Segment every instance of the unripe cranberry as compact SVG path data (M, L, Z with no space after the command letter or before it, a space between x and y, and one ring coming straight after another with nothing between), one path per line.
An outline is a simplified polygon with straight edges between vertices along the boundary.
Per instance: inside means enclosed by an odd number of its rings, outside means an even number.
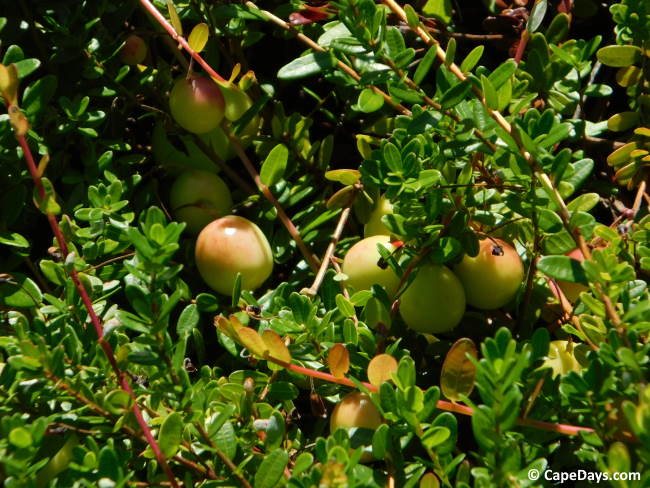
M522 283L524 276L524 268L522 260L514 248L507 243L499 239L485 239L480 242L479 254L473 257L466 255L460 263L454 267L454 271L462 283L465 291L467 303L479 309L490 310L497 309L505 305L514 298Z
M202 76L193 75L188 78L183 77L176 81L170 95L170 110L175 121L182 127L188 131L198 134L206 133L216 128L224 117L225 102L222 94L217 84L210 79Z
M241 274L241 289L256 290L270 276L273 268L273 256L268 240L256 224L243 217L230 215L214 221L207 225L198 236L195 249L196 264L201 276L210 287L219 293L231 296L238 272Z
M190 233L196 235L207 225L214 220L229 214L233 204L230 191L226 184L220 177L213 173L198 170L184 172L174 181L170 193L170 204L172 212L176 220L186 223L187 229Z
M122 62L128 65L135 65L140 64L145 60L147 52L147 46L144 40L137 35L133 34L128 36L124 45L119 52L118 56Z
M381 258L381 255L377 249L377 244L381 245L391 253L394 248L390 243L390 237L385 235L379 235L363 239L350 248L345 257L343 263L342 270L348 277L346 283L352 286L356 291L367 290L375 284L382 286L390 296L395 293L399 284L399 278L391 268L386 264L382 267L379 266Z

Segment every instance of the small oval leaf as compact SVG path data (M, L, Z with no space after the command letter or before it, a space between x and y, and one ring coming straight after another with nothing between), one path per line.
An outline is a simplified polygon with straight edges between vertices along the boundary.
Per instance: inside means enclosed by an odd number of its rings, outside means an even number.
M598 50L597 57L600 62L611 67L624 67L631 66L641 58L642 51L639 47L630 45L609 45Z
M369 382L375 386L380 386L383 382L392 380L392 373L397 371L398 367L398 363L394 357L388 354L379 354L372 359L368 365L367 372Z
M247 327L243 327L236 331L241 344L253 354L263 359L268 351L267 347L261 336L253 329Z
M331 373L337 378L343 378L348 371L350 366L349 353L346 347L340 343L336 343L328 352L327 363Z
M339 169L335 170L330 170L325 173L325 178L329 180L341 183L345 185L353 185L359 181L361 177L360 171L353 169Z
M555 255L551 256L545 256L540 259L538 263L538 269L550 277L561 280L576 283L576 282L586 284L587 282L587 277L582 267L581 262L568 256L562 256Z
M468 396L473 389L476 375L476 367L467 356L468 354L477 359L477 349L473 341L468 338L462 338L455 342L447 354L442 367L440 384L442 392L446 397L453 401L459 401L462 395Z
M384 98L380 94L376 93L370 88L366 88L361 91L359 95L357 104L360 110L365 113L370 113L374 112L378 110L383 106L384 102Z
M209 26L205 23L200 23L195 26L192 30L188 38L188 43L192 49L198 53L202 51L207 43L209 36Z
M267 357L271 357L287 363L291 363L291 355L282 337L275 332L267 328L262 334L262 340L268 349L267 353ZM269 362L269 367L272 369L281 369L283 367Z
M182 24L172 0L167 0L166 2L169 15L171 23L174 29L179 36L182 36L183 34Z
M283 144L278 144L270 151L263 163L261 169L260 174L261 182L268 186L271 186L278 182L284 175L287 163L289 153L287 147Z
M174 456L178 450L182 439L183 421L181 414L177 412L173 412L165 418L161 426L158 437L158 442L161 450L166 457Z

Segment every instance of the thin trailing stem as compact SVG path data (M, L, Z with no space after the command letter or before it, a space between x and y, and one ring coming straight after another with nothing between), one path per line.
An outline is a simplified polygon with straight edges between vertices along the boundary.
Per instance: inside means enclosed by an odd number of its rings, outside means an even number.
M315 370L283 361L270 356L266 354L265 359L281 366L293 372L314 378L355 388L357 388L358 384L346 378L337 378L331 374ZM562 424L557 424L525 418L519 418L517 422L521 426L534 428L566 435L577 435L581 432L594 432L592 428ZM468 406L442 400L439 400L436 405L438 409L455 413L471 416L473 415L473 409ZM366 382L358 382L369 391L377 393L380 390L376 386Z
M319 260L311 251L302 239L298 230L291 220L282 206L275 197L267 185L263 183L259 174L243 149L237 138L233 136L227 131L226 132L230 141L238 156L244 165L246 170L254 181L259 190L273 205L278 213L278 217L293 239L306 260L314 272L318 271L320 264Z
M77 271L72 267L70 271L70 276L76 289L80 296L97 335L98 342L108 360L120 386L133 400L132 412L146 440L172 486L177 487L177 481L148 425L136 400L136 396L130 384L128 377L119 367L111 346L103 337L103 324L93 308L91 300L79 278ZM40 174L25 136L16 131L16 137L21 148L29 170L41 201L45 200L47 196ZM46 215L51 228L63 256L68 257L69 249L62 231L54 214L48 212Z
M178 34L174 28L157 9L149 0L140 0L140 3L147 12L168 32L170 36L182 46L184 50L188 52L194 61L195 61L213 78L224 83L228 81L217 73L197 52L192 49L186 39L182 36Z
M302 290L301 293L305 294L313 298L318 292L326 273L339 240L341 236L351 212L351 204L344 208L342 212L330 242L321 263L320 267L312 285L308 288Z

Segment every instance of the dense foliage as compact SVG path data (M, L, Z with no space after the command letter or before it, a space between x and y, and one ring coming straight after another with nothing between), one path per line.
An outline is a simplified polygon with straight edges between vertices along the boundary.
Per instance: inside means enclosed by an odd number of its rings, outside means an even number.
M636 481L609 481L615 487L650 486L650 298L647 285L650 268L650 4L645 0L623 0L606 5L595 0L418 0L409 5L389 0L283 1L89 1L27 0L3 5L0 22L0 477L7 487L55 486L454 487L547 486L552 472L640 473ZM346 252L363 238L380 234L357 253L345 263ZM335 422L328 418L344 396ZM362 414L348 410L362 399Z

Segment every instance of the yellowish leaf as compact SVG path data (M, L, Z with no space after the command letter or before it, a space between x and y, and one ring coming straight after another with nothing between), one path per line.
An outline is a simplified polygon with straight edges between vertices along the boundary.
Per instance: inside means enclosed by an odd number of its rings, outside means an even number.
M261 336L253 329L246 327L242 327L237 332L240 343L254 355L264 359L268 351L267 346Z
M27 119L17 105L11 105L8 112L9 112L10 122L17 136L24 136L28 132L29 128L29 123Z
M207 43L209 36L209 26L205 23L200 23L193 28L188 38L188 44L190 45L191 49L198 53L202 51Z
M470 355L477 359L477 350L476 346L472 340L468 338L461 338L455 342L449 351L443 363L440 383L442 392L448 399L459 402L461 395L469 395L473 389L476 375L476 368L474 364L467 356Z
M435 474L431 473L427 473L420 479L419 488L440 488L440 483L438 479Z
M167 0L167 6L170 19L172 25L174 29L179 36L182 36L183 33L182 24L178 15L175 7L172 0Z
M379 354L372 359L368 365L367 372L369 382L375 386L380 386L383 382L391 380L391 376L393 372L397 371L398 367L398 363L395 358L388 354Z
M237 331L243 327L243 326L236 317L232 314L228 319L222 315L214 317L214 324L220 332L224 334L234 340L239 342Z
M337 343L328 352L327 362L331 373L337 378L343 378L348 371L350 366L349 352L343 344Z
M17 104L18 82L18 76L15 64L11 64L7 66L0 64L0 93L8 104L6 105L13 105Z
M266 329L262 334L262 338L268 350L268 356L277 359L286 363L291 363L291 355L285 343L280 335L270 329Z
M45 173L45 171L50 160L49 155L45 154L41 159L38 165L38 175L42 177Z

